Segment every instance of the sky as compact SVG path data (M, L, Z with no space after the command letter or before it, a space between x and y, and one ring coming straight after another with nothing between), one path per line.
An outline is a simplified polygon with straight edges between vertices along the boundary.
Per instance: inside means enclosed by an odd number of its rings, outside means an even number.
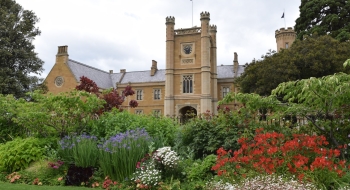
M294 27L295 21L299 16L299 7L301 2L296 0L171 0L36 0L15 0L26 10L32 10L40 20L36 25L41 31L41 35L34 39L35 51L44 62L44 70L40 77L45 78L55 63L58 46L67 45L69 57L71 59L105 71L112 70L119 73L122 68L128 72L150 70L152 64L152 60L156 60L158 64L158 69L165 69L165 17L170 16L175 16L175 29L182 28L189 28L193 26L200 26L200 13L204 11L210 12L210 24L217 25L217 65L228 65L233 64L234 51L238 53L238 60L240 65L251 62L254 58L259 59L269 50L276 50L275 30L285 27ZM284 12L285 18L280 18Z

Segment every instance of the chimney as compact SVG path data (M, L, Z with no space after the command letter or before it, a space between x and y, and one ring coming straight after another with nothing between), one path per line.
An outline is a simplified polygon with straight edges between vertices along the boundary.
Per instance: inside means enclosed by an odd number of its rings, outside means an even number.
M113 74L113 70L109 70L109 73L112 74Z
M152 60L151 74L151 76L154 76L157 70L158 70L157 67L157 62L154 60Z
M234 62L233 60L234 66L234 73L237 74L238 70L239 63L238 62L238 55L235 51L234 54Z
M120 73L126 73L126 69L120 69Z
M64 46L58 46L58 50L57 55L68 55L68 46L66 45Z

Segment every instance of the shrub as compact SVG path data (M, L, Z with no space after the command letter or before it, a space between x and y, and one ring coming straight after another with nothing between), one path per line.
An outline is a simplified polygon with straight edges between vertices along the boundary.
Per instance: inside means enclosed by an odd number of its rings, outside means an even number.
M236 114L230 112L228 113L220 113L218 117L213 117L210 121L199 119L194 119L190 121L183 126L182 131L182 135L183 139L182 142L182 146L188 146L194 153L195 159L200 159L206 156L206 155L215 154L215 152L218 148L223 147L226 149L231 149L235 150L239 148L237 140L241 135L246 128L247 127L239 122L241 122L240 117L236 116Z
M226 151L222 148L218 149L218 153L216 165L211 168L216 171L219 176L231 176L238 180L245 176L252 177L259 173L266 174L271 174L275 173L281 175L297 176L298 180L302 181L306 180L315 182L320 187L324 187L328 188L334 185L339 185L339 180L346 172L345 160L339 160L340 149L329 149L325 147L328 143L325 137L321 136L300 134L294 134L292 138L286 138L283 134L274 132L266 133L262 133L263 129L257 129L254 139L244 138L238 139L242 147L236 151Z
M213 174L211 170L212 166L216 163L216 156L212 154L213 155L209 155L202 160L197 160L192 163L193 164L184 169L186 173L186 178L190 181L198 180L202 180L210 178L214 175Z
M0 171L12 172L17 171L24 169L29 166L30 163L40 160L44 157L45 149L44 147L47 141L36 138L31 137L26 139L18 138L14 139L13 141L9 141L5 144L0 144Z
M92 134L102 138L108 138L116 134L125 132L128 130L134 130L141 127L145 129L152 138L162 141L161 144L168 145L172 145L175 138L176 131L178 130L178 124L174 123L172 119L164 117L158 117L146 115L136 115L125 111L121 111L114 109L110 112L104 112L98 120L91 121L89 125Z

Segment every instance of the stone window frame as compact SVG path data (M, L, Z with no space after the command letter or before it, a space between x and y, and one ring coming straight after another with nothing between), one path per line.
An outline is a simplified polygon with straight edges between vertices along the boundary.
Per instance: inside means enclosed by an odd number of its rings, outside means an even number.
M161 94L162 96L161 89L159 88L154 88L153 91L153 100L161 100Z
M62 87L65 81L63 77L61 76L57 76L54 81L55 86L58 87Z
M136 111L135 109L135 114L138 115L142 115L144 113L142 109L137 109Z
M152 112L153 115L157 117L160 117L162 113L161 110L162 109L153 109Z
M285 49L288 49L289 47L289 43L287 41L285 44Z
M222 86L221 89L221 95L223 99L230 91L231 93L231 89L230 86Z
M135 92L136 96L136 100L141 101L143 100L144 96L143 90L141 89L136 89L136 94Z
M182 94L193 94L194 92L194 74L182 74L181 77L181 90ZM185 77L187 76L191 76L191 81L193 82L189 84L192 88L189 89L190 92L185 92L185 85L184 87L185 83L184 78Z

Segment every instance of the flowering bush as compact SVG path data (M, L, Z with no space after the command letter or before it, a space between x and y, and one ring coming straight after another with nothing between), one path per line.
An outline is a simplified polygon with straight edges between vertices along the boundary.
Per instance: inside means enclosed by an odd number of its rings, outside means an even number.
M305 182L304 183L300 183L299 181L294 180L290 178L286 178L282 176L278 176L270 175L266 176L263 175L252 178L248 178L244 180L239 184L235 184L225 183L221 180L222 181L210 181L210 182L206 184L206 188L204 189L213 190L249 190L253 189L257 190L268 189L274 189L293 190L308 190L317 189L313 184Z
M137 129L135 130L131 130L124 133L120 133L112 137L107 140L101 145L99 145L100 151L100 166L106 176L110 176L114 180L122 181L131 176L135 170L135 165L143 156L148 150L148 145L151 139L148 133L143 129Z
M242 147L238 150L233 152L231 151L226 151L222 148L217 150L217 160L216 165L211 168L215 170L219 176L223 175L226 176L231 175L237 178L248 174L255 175L248 172L250 171L254 171L258 173L264 173L271 174L275 173L282 174L286 173L291 175L295 175L301 181L306 179L313 181L322 186L328 187L344 175L346 169L345 160L339 160L340 150L338 149L328 149L324 146L329 144L324 136L312 136L301 134L294 134L292 138L287 138L282 134L274 132L268 133L262 133L263 129L257 129L255 137L253 139L241 138L237 141Z
M84 134L77 136L76 135L70 136L66 136L64 137L59 141L60 153L63 158L70 162L73 162L76 166L81 167L87 168L88 167L96 167L98 158L97 137Z
M152 156L154 160L155 161L160 164L161 164L166 168L175 168L178 163L179 159L179 158L176 152L171 150L171 147L162 147L164 148L159 148Z
M155 161L154 163L153 159L149 159L142 161L137 164L136 172L132 175L134 176L132 179L136 184L137 189L149 189L152 187L153 187L157 186L161 179L161 171L157 169L156 168Z

